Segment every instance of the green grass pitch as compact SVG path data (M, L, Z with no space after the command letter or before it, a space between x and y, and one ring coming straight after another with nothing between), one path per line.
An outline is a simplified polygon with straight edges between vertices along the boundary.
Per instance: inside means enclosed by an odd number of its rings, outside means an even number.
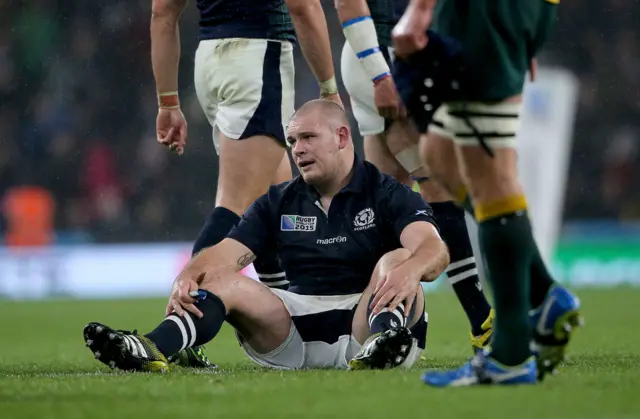
M35 418L145 418L343 418L455 418L616 419L640 417L640 289L581 290L586 326L577 333L570 351L570 360L557 377L550 377L540 386L509 388L432 389L421 384L420 375L424 368L456 367L470 355L465 317L452 293L446 292L428 294L429 330L425 359L414 370L362 372L332 371L280 372L260 369L245 359L228 327L206 348L210 358L222 367L222 372L216 374L179 370L162 375L116 373L94 360L82 339L82 328L88 321L101 321L117 328L149 331L163 316L164 300L14 302L0 301L0 418L12 419Z

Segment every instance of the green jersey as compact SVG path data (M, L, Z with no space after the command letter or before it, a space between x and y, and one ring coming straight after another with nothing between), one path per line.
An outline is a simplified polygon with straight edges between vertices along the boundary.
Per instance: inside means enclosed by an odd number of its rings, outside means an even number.
M471 77L469 84L465 90L468 100L487 101L499 101L522 93L526 75L531 62L545 42L556 18L557 0L438 0L431 27L435 32L455 38L462 44L465 61Z

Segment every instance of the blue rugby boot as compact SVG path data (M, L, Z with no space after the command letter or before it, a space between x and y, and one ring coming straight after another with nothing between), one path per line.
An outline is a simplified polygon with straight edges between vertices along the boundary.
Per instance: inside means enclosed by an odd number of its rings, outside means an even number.
M477 385L506 385L537 384L537 368L535 358L532 356L526 360L523 364L516 366L505 366L493 359L486 349L485 351L480 351L466 363L458 369L443 371L428 371L422 374L422 379L425 384L435 387L461 387Z
M549 291L543 303L537 308L529 312L530 318L533 329L532 351L537 355L539 379L543 379L546 373L555 374L559 365L566 359L566 349L574 330L583 325L584 321L580 313L581 304L579 298L573 294L566 288L560 285L554 285Z

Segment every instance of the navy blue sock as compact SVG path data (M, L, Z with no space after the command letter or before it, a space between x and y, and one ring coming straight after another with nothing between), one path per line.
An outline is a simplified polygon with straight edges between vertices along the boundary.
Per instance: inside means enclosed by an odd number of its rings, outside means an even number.
M171 356L184 349L195 346L202 345L212 340L219 331L226 317L226 307L220 298L210 292L203 290L198 290L204 292L205 296L194 304L203 313L203 317L199 319L194 315L185 311L185 316L181 317L174 313L171 314L151 332L145 335L149 339L154 342L160 352L167 357Z
M367 317L371 335L383 332L392 328L399 327L406 327L408 319L412 319L415 315L417 302L415 302L408 316L405 318L404 311L405 308L404 303L400 303L392 312L385 308L379 313L374 315L372 309L369 307L375 296L372 295L367 306Z
M473 335L482 335L481 325L489 315L491 308L485 296L481 286L465 219L465 212L452 201L430 204L441 235L449 250L450 256L450 264L446 271L449 280L470 322Z
M254 267L258 276L258 277L263 284L271 288L276 288L286 290L289 284L284 271L281 267L277 254L276 249L270 249L263 255L254 261Z
M232 228L240 221L240 217L235 213L224 207L215 207L214 209L207 219L194 243L192 255L194 255L203 249L215 245L224 239Z

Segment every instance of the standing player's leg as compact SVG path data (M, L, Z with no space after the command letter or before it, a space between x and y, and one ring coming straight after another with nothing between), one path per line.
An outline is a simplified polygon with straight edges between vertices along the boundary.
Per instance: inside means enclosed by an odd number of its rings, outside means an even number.
M267 191L269 185L287 180L291 177L291 170L286 153L284 133L287 122L294 110L294 71L292 47L291 43L262 40L241 41L230 39L201 44L196 55L196 91L202 107L213 127L215 145L220 159L215 208L202 230L194 246L194 253L205 247L211 246L222 240L252 202ZM254 262L255 270L271 282L285 282L284 276L274 254ZM222 43L237 44L226 50L234 53L221 55Z
M242 214L254 200L267 191L270 184L288 180L292 175L284 144L284 130L294 108L294 71L291 43L261 40L242 41L228 39L202 41L196 51L194 74L196 92L201 106L213 129L213 138L216 150L219 155L219 171L215 205L194 243L192 254L219 243L239 221ZM285 288L289 285L274 253L255 261L254 266L261 279L270 286ZM183 366L205 366L210 363L198 347L180 354L176 361ZM220 50L227 46L232 53L221 55Z
M386 144L386 133L372 135L364 135L363 144L365 159L373 164L382 172L393 177L400 182L408 186L412 187L414 182L410 175L400 164L390 152Z
M471 328L470 340L475 351L484 347L489 343L492 332L493 313L483 291L479 277L463 210L457 206L449 192L440 183L430 179L430 166L423 166L418 149L418 134L407 121L397 121L392 124L387 132L387 144L390 151L419 184L421 194L431 206L442 237L450 251L450 264L446 271L449 280L470 322Z
M536 370L529 346L532 336L529 324L529 268L533 253L534 243L527 212L527 203L517 175L517 158L515 148L519 104L506 102L498 105L466 104L448 109L456 139L460 168L475 209L479 240L493 292L496 315L490 353L486 359L484 354L477 355L481 361L480 367L473 369L471 361L459 370L446 373L427 373L424 378L428 384L439 386L466 385L484 382L513 383L536 383ZM490 147L491 155L481 146L484 136L491 137L484 146Z
M425 311L425 299L420 286L418 291L418 296L408 317L404 317L404 305L400 304L394 311L383 310L375 316L369 306L373 299L373 291L379 279L411 257L411 252L402 248L386 253L378 262L368 286L362 295L354 313L352 329L352 335L361 346L360 350L349 362L349 368L354 370L367 369L381 369L400 366L410 368L419 358L426 345L427 321L428 316Z

